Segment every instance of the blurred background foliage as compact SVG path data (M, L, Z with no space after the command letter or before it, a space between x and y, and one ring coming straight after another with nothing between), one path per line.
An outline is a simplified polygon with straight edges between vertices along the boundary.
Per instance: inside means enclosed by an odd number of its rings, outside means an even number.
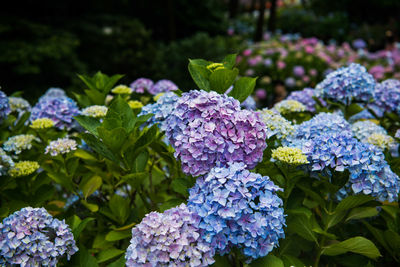
M286 1L268 0L207 0L197 1L175 0L121 0L109 1L101 0L81 1L73 0L47 1L20 0L9 2L0 9L0 86L9 94L15 91L24 91L27 98L36 98L50 87L75 88L78 82L75 73L85 73L92 74L99 70L109 74L122 73L126 75L121 82L128 84L136 78L145 77L156 79L168 78L174 81L184 90L192 89L194 85L187 73L187 58L206 58L210 60L220 60L225 54L241 51L245 40L253 38L261 4L265 9L267 15L263 18L262 31L278 29L284 33L299 33L305 37L315 36L325 41L334 39L338 42L349 41L359 38L366 40L372 49L382 49L388 40L397 39L399 27L400 1L394 0L340 0L334 1L318 0ZM242 29L241 35L228 36L227 31L231 25L240 25L236 29ZM274 4L278 6L273 25L269 21L271 8Z

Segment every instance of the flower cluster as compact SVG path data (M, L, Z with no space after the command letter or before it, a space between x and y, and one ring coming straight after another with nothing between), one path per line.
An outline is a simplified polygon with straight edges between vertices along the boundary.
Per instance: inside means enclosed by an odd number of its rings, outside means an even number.
M92 117L97 118L105 117L107 113L108 109L106 106L98 105L92 105L94 106L90 106L84 109L83 109L81 114L83 115Z
M20 154L23 150L28 150L32 148L32 143L34 140L38 141L38 140L34 135L28 134L21 134L23 135L18 135L11 137L5 142L3 147L5 151L12 152L16 154Z
M130 84L131 89L132 87L133 92L140 93L144 93L145 91L149 91L149 89L153 86L154 82L152 80L145 78L139 78Z
M8 116L8 115L11 111L9 103L9 100L6 94L2 91L0 91L0 122Z
M135 100L131 100L127 102L129 103L127 104L131 107L129 108L136 109L143 107L143 104L139 101Z
M40 101L45 98L50 97L60 98L67 97L67 96L64 90L60 88L49 88L44 95L39 98L39 102Z
M378 133L372 133L366 140L367 142L378 147L379 148L383 150L388 149L395 143L394 139L390 136L386 134Z
M384 112L396 112L400 114L400 81L393 79L388 79L376 85L374 102L372 105L372 107L376 106L378 109L373 110L379 115L383 115Z
M364 121L358 121L351 125L351 129L353 132L356 138L361 141L365 141L370 135L375 134L387 134L386 130L382 127L370 121L366 120Z
M306 155L304 155L301 149L293 147L279 147L276 149L272 150L272 154L271 156L273 160L275 160L292 165L300 165L310 163L307 159Z
M278 139L283 139L293 134L294 132L294 127L291 122L286 119L280 115L277 111L267 109L264 109L260 112L261 116L260 116L266 127L267 137L268 139L275 135Z
M262 158L266 144L265 140L267 136L265 126L261 121L258 113L246 110L240 110L240 103L231 97L213 92L197 91L194 90L182 95L177 102L175 108L165 122L167 136L170 142L175 149L175 156L181 160L183 171L194 176L205 174L214 166L221 166L233 162L244 162L249 168L253 168Z
M35 161L22 161L15 163L13 167L9 169L9 174L14 177L26 176L31 174L33 173L40 168L40 165Z
M252 96L248 96L241 104L241 107L248 110L255 110L256 108L256 102Z
M153 95L156 95L160 93L174 91L178 90L178 89L177 85L172 82L173 81L163 79L165 80L160 80L151 87L148 90L149 93Z
M45 149L45 154L49 154L52 156L56 156L60 154L65 154L77 149L77 144L75 140L67 138L60 138L58 139L50 142L48 146Z
M19 97L9 97L9 103L11 111L12 112L16 112L19 114L28 111L30 111L31 107L31 106L28 101L23 98Z
M119 85L115 87L111 90L112 93L117 94L131 94L133 91L133 89L125 85Z
M372 75L367 72L366 68L358 64L352 63L347 67L343 67L333 72L329 73L323 81L316 86L316 89L321 96L348 105L354 100L360 102L367 102L374 97L375 81Z
M39 118L49 118L53 120L56 127L62 129L67 128L67 129L72 127L74 122L73 117L80 114L79 108L76 103L72 99L65 96L63 97L44 96L39 99L38 103L32 108L30 120L33 121Z
M313 97L315 96L315 90L311 88L305 88L302 90L296 91L292 91L287 98L289 100L295 100L301 103L305 106L307 111L311 112L315 112L316 110L315 106L317 104ZM326 104L322 99L318 99L322 105Z
M71 255L75 254L78 250L72 233L68 225L63 221L54 218L43 208L36 208L26 207L12 214L3 221L0 225L0 263L24 266L56 266L59 259L66 255L69 261Z
M198 225L200 220L199 216L191 212L184 203L179 206L165 211L164 213L152 212L146 215L141 222L132 229L132 238L126 254L126 266L207 266L213 263L214 250L201 238L201 234Z
M48 118L40 118L33 121L32 120L30 127L34 129L45 129L53 127L55 125L54 121Z
M138 115L139 116L150 114L154 114L154 116L150 118L147 122L148 125L151 126L158 123L161 130L165 131L167 127L165 124L165 121L170 114L172 113L175 108L175 105L179 97L175 93L171 92L167 92L158 98L156 103L147 105L143 107L141 111Z
M303 112L306 110L306 106L304 105L300 102L296 100L283 100L274 105L274 109L276 110L283 115L292 113L297 112Z
M14 163L11 157L7 155L3 149L1 147L0 150L0 176L5 175L7 174L10 169L14 167Z
M272 249L278 245L278 239L284 237L283 229L285 222L282 206L282 200L276 195L276 191L282 191L267 176L263 177L259 174L249 172L243 163L234 163L227 167L214 167L206 176L198 178L194 187L189 191L190 195L188 202L189 209L201 217L199 226L202 230L201 235L204 240L219 253L224 254L229 252L231 248L236 247L242 250L243 254L251 260L267 255Z

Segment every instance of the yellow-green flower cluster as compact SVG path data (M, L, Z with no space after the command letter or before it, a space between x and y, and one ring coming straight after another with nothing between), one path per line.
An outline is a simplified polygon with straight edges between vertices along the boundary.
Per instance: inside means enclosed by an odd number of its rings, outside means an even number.
M292 113L297 112L302 112L306 111L306 106L300 102L295 100L284 100L280 102L276 104L275 103L274 109L276 110L283 115Z
M88 116L91 117L98 118L105 117L107 113L108 109L106 106L98 105L92 105L82 110L82 115Z
M307 159L306 155L303 154L302 150L298 148L286 147L279 147L276 149L272 150L272 158L275 160L286 163L292 165L300 165L310 163Z
M39 118L31 122L31 124L30 127L34 129L45 129L53 127L55 125L54 121L49 118Z
M17 154L21 153L24 150L31 149L33 140L38 140L34 135L26 134L28 135L21 134L23 135L17 135L9 138L4 144L4 150L10 152L15 152L13 153Z
M111 92L115 94L131 94L133 92L132 88L129 87L125 85L119 85L114 88L113 88Z
M40 167L37 161L21 161L16 163L15 164L13 168L9 170L9 174L13 177L26 176L31 174L35 172Z
M128 100L128 105L133 109L135 109L143 107L143 105L140 101L134 100L130 100L129 102Z
M395 140L390 136L385 134L379 133L372 133L366 140L367 142L380 148L383 150L385 149L389 149L392 144L394 144Z

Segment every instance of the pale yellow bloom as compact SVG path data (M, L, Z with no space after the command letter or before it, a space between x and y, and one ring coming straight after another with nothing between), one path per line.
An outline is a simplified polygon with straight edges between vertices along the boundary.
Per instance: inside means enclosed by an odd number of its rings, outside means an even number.
M385 149L389 149L390 146L395 142L393 138L390 136L385 134L377 133L373 133L375 134L371 134L367 139L367 142L380 148L384 150Z
M53 127L55 125L54 121L49 118L39 118L31 122L31 124L30 127L34 129L45 129Z
M128 103L131 108L134 109L140 108L144 106L143 105L140 101L134 100L130 100Z
M134 91L131 88L125 85L119 85L115 87L114 87L111 92L115 94L130 94Z
M309 163L306 156L303 154L302 150L298 148L286 147L279 147L276 149L272 150L272 158L275 160L286 163L292 165L300 165Z
M35 172L40 167L37 161L23 161L15 163L15 164L13 168L9 170L9 174L13 177L26 176L31 174Z

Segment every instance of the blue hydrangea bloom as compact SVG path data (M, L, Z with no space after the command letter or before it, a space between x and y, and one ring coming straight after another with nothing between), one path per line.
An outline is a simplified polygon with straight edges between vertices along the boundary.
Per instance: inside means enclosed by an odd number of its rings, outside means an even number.
M368 109L365 109L360 112L350 117L348 120L351 123L353 123L359 120L362 120L375 119L374 115L372 114L371 113Z
M14 167L14 163L11 157L7 155L3 149L1 147L0 149L0 176L7 175L7 174L9 170L10 169Z
M352 63L347 67L343 67L333 72L329 73L323 81L316 86L316 89L319 95L325 98L348 105L353 101L367 103L374 97L375 85L375 81L372 75L367 72L366 68L358 64Z
M197 214L191 212L185 204L181 204L180 206L164 211L164 213L152 212L146 215L141 222L132 229L132 238L126 253L126 266L175 266L179 267L190 266L207 266L213 263L214 250L201 237L200 230L198 226L200 218Z
M374 102L370 104L371 107L375 112L378 116L382 116L384 112L396 112L400 115L400 81L393 79L389 79L377 84L375 90L375 97Z
M215 92L209 92L193 90L182 95L178 100L175 108L165 122L166 128L166 134L175 150L175 157L181 160L183 171L194 176L205 174L214 166L224 166L229 163L236 162L243 162L250 168L254 168L258 162L262 161L263 152L266 147L266 126L261 120L259 113L246 110L241 110L239 101L231 97L224 95L220 95Z
M2 122L8 115L11 111L9 103L9 100L6 94L2 91L0 91L0 122Z
M283 190L277 186L266 176L249 172L243 163L234 163L226 167L215 167L206 175L197 179L195 186L189 190L190 195L188 201L188 208L201 217L199 228L202 229L201 236L210 246L215 248L217 253L225 254L229 252L232 247L238 247L249 260L265 256L277 246L279 238L284 238L284 229L285 223L284 212L282 208L282 201L275 192Z
M252 96L248 96L241 104L241 107L248 110L255 110L256 108L256 102Z
M68 129L73 127L74 121L73 117L80 114L79 109L75 101L70 98L66 97L55 97L49 96L47 97L42 97L34 107L32 108L30 120L33 121L39 118L50 118L55 122L55 126L61 129Z
M315 95L315 90L311 88L305 88L302 90L296 91L292 91L287 98L289 100L295 100L301 103L306 106L306 110L311 112L315 112L316 111L315 107L317 103L313 98ZM318 99L322 105L326 105L325 101L322 100L322 99Z
M371 134L379 133L377 134L387 134L386 130L382 127L370 121L359 121L351 125L351 128L356 138L361 141L365 141Z
M0 264L13 264L23 266L56 266L60 257L67 256L69 261L71 255L75 254L78 250L71 230L65 222L54 218L43 208L36 208L26 207L4 219L0 226Z
M40 101L45 98L50 97L54 97L58 98L67 97L66 93L63 89L54 87L52 87L47 90L44 95L41 96L38 101Z
M148 125L151 126L158 123L161 130L165 131L167 127L165 124L165 121L170 114L172 113L179 98L175 93L171 92L167 92L158 98L157 102L153 104L149 104L143 107L141 111L138 115L139 116L150 114L154 114L154 116L150 118L147 122Z

